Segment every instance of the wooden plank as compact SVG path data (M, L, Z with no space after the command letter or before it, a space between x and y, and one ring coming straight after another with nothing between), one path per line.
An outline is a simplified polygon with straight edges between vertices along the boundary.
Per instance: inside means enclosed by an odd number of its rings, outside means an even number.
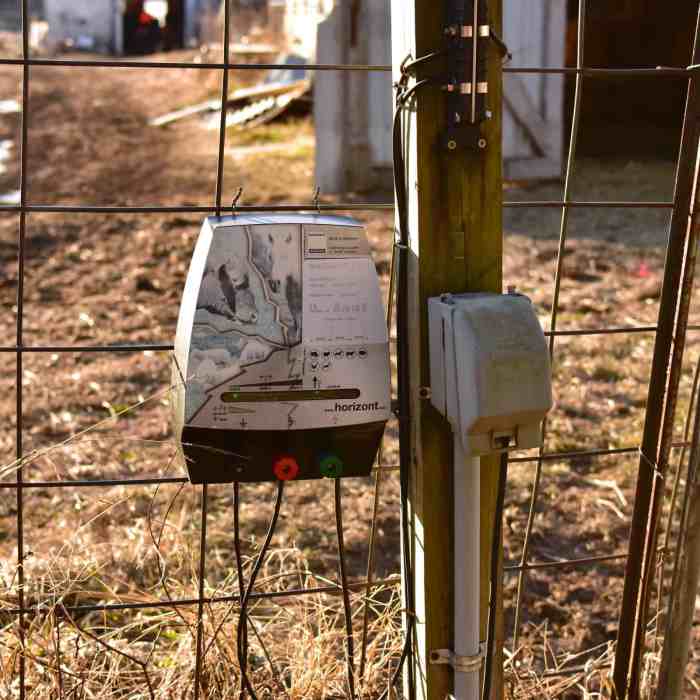
M501 87L500 58L494 49L490 58L489 96L493 117L482 129L489 145L484 152L467 154L463 152L447 153L436 146L446 122L444 94L433 88L424 89L419 95L405 131L405 157L408 164L410 248L409 265L411 344L413 460L411 510L416 605L417 699L444 700L453 684L449 666L427 664L429 650L451 647L453 616L451 510L447 504L452 503L452 438L446 421L419 394L420 387L429 385L427 334L427 298L448 291L501 291L502 230L501 225L502 182L501 163ZM443 8L431 0L392 0L392 60L395 71L409 52L413 57L425 55L443 46ZM482 496L481 621L485 636L489 588L489 556L498 473L496 459L482 460L481 492ZM492 0L490 24L499 31L501 24L501 0ZM495 664L494 698L501 697L500 652ZM430 66L438 74L440 65Z
M173 111L152 119L149 121L149 125L156 127L164 126L188 117L208 112L220 111L221 107L221 99L209 100Z

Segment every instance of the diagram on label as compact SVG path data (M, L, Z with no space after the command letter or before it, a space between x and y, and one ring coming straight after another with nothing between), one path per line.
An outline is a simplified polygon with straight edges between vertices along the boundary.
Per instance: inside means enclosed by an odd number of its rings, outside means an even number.
M295 224L282 225L249 220L213 228L202 271L193 317L187 360L184 420L187 425L241 430L272 429L297 430L310 425L350 424L369 419L384 420L390 408L384 387L388 366L388 339L377 275L362 228Z

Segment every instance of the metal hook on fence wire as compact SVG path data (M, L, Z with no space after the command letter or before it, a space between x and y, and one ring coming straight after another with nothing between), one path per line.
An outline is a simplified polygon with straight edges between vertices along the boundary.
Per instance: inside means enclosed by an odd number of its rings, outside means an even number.
M317 211L319 215L323 213L322 212L320 206L320 195L321 191L320 186L316 186L312 199L312 202Z
M236 216L238 203L242 195L243 191L243 187L240 185L237 191L232 200L231 206L232 208L232 214Z

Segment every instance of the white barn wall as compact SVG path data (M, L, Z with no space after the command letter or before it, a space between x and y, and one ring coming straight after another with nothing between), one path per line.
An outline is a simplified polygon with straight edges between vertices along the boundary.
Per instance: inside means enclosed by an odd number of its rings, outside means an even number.
M347 180L345 170L348 164L348 154L346 144L346 103L347 83L338 71L317 71L314 77L314 118L316 145L315 152L315 175L316 185L325 193L336 193L345 191ZM349 47L345 39L349 29L349 14L347 5L339 4L325 20L318 25L318 40L316 54L319 63L334 64L346 63Z
M77 44L86 38L93 42L93 50L103 52L117 52L121 44L118 36L121 32L121 2L117 0L45 0L45 9L48 26L48 42L58 44L70 39Z
M536 74L504 74L503 156L504 160L504 177L508 179L558 178L562 173L564 84L563 76ZM566 34L566 4L560 0L539 0L525 3L520 0L504 0L503 38L512 56L511 66L520 67L551 67L564 65Z
M393 100L390 73L356 73L321 71L315 77L316 99L314 109L316 124L316 179L323 192L334 193L377 186L391 187L391 131ZM560 75L505 75L504 81L503 150L505 177L512 179L559 178L562 170L564 81ZM513 56L511 65L533 67L562 66L565 58L566 24L566 3L561 0L504 0L504 38ZM318 28L317 57L320 63L345 62L375 64L391 63L389 0L362 0L358 21L358 47L351 48L349 0L337 0L336 9Z
M391 187L392 142L391 137L392 105L392 81L390 72L338 71L318 71L314 79L314 115L316 135L316 182L323 192L332 193L367 190L378 186L387 189ZM386 0L363 0L356 18L357 26L353 32L350 3L341 0L330 15L319 24L316 55L319 63L334 63L387 65L391 63L389 8ZM351 45L353 35L356 43Z
M370 156L374 167L387 168L392 167L392 148L391 127L393 116L393 101L391 72L372 72L367 76L368 88L367 110ZM391 32L390 14L387 0L371 0L364 10L366 16L362 25L367 28L368 45L367 50L367 62L371 65L391 65L391 47L389 39Z

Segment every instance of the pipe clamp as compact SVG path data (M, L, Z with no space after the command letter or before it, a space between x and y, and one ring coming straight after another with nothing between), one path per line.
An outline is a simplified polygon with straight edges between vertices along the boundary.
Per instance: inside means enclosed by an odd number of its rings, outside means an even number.
M471 656L458 656L452 650L446 649L438 649L430 652L430 663L437 665L449 665L453 668L455 672L466 673L470 673L480 671L485 657L485 646L483 642L479 646L479 654Z

